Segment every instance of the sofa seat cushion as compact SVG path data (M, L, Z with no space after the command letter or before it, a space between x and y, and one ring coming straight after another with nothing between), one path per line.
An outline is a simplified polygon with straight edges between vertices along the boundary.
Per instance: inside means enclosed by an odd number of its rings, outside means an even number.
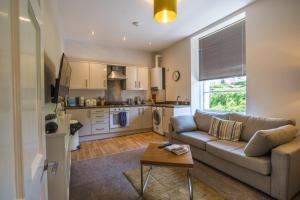
M171 136L178 140L182 141L182 142L193 146L203 150L206 150L206 144L207 142L217 140L217 138L209 135L205 132L199 131L193 131L189 132L175 133Z
M269 175L271 171L271 163L270 156L260 157L247 157L244 153L244 149L246 145L246 142L238 141L240 142L235 142L223 140L219 140L215 141L211 141L206 144L206 151L218 157L233 163L240 166L251 170L261 174L264 175Z

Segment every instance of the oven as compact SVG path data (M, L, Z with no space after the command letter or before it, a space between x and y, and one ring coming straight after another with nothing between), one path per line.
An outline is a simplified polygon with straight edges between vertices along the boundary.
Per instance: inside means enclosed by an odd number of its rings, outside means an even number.
M123 128L125 128L129 126L129 113L130 109L125 107L120 107L118 108L110 108L110 129ZM120 113L123 112L124 112L126 116L126 122L127 122L125 126L121 126L120 121Z

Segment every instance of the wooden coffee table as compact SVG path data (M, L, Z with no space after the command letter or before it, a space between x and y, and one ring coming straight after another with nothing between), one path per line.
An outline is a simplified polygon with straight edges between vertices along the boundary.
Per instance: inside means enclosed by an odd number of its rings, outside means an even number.
M194 165L192 157L191 152L189 152L179 156L162 148L158 148L160 144L158 143L150 143L140 160L141 168L141 197L143 197L144 192L147 186L148 181L152 168L152 166L163 166L176 167L183 168L187 169L187 174L189 190L190 200L194 199L193 198L193 187L191 177L190 169L192 169ZM146 179L144 184L143 175L143 166L146 166L144 165L150 166L150 169L148 173Z

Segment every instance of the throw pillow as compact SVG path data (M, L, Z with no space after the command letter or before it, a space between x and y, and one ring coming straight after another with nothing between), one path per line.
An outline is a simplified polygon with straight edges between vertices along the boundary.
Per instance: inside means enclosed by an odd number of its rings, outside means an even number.
M239 141L242 130L242 124L241 122L226 120L221 119L213 117L212 120L210 129L209 134L213 136L217 137L222 140L237 141Z
M202 131L208 132L210 128L212 117L215 117L223 119L228 119L228 115L227 114L219 113L215 113L203 112L199 110L198 109L195 113L194 117L195 121L196 124L198 129Z
M276 128L265 130L260 130L255 133L246 146L244 150L244 153L248 156L262 156L267 154L271 152L272 149L280 145L287 143L291 141L295 138L298 131L298 130L295 126L291 125L287 125Z
M194 120L193 116L179 116L175 117L172 117L171 119L171 123L175 131L176 132L180 132L193 131L197 130L197 127Z

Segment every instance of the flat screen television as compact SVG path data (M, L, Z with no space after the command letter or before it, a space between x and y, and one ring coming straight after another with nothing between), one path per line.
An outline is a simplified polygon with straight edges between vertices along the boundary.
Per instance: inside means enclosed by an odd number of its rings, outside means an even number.
M53 91L52 103L58 103L60 98L64 97L69 94L70 81L71 77L72 70L70 65L65 54L63 54L61 59L58 77L56 80L54 89L51 91Z

